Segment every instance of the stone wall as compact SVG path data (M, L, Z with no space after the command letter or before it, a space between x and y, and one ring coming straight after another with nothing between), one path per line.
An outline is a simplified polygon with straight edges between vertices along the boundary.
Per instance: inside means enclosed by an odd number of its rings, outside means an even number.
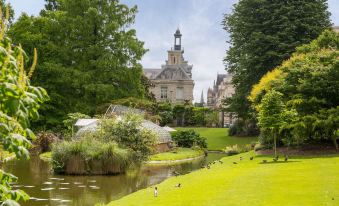
M185 101L183 100L189 100L191 103L193 99L193 91L194 85L193 80L160 80L162 81L156 80L152 81L155 86L149 90L155 95L155 97L159 102L164 101L168 101L174 103L181 103ZM177 99L176 97L177 89L178 87L182 87L184 91L183 92L183 99ZM161 87L167 87L167 99L161 99Z

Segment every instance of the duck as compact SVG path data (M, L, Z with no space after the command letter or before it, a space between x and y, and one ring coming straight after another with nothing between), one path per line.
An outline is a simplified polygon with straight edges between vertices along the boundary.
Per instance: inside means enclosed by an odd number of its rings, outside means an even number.
M288 155L285 155L285 160L284 158L285 162L288 161L288 157L289 159Z

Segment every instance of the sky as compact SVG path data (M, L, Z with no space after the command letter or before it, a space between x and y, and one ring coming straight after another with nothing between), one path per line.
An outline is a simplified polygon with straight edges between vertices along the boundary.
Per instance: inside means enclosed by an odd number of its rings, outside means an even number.
M137 32L137 36L140 40L145 42L145 47L150 50L142 59L141 64L146 68L160 68L164 64L167 57L167 50L173 47L174 39L173 34L178 27L182 34L182 46L185 50L184 57L189 63L193 65L193 78L195 82L194 93L194 98L196 102L200 101L201 92L204 91L205 102L208 87L212 86L217 74L221 74L226 73L223 61L226 51L229 46L227 43L229 36L223 29L221 23L224 14L228 14L232 11L232 7L238 0L121 0L121 2L130 6L138 5L138 12L136 16L136 21L133 26ZM40 10L44 7L44 0L7 0L14 8L16 18L23 12L32 15L38 15ZM328 0L329 10L332 14L331 18L333 25L339 25L339 0Z

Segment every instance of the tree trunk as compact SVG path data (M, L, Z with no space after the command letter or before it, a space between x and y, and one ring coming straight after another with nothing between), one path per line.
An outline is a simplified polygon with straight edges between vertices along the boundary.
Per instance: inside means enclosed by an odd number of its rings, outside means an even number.
M333 142L335 147L337 151L339 151L339 147L337 141L337 137L333 137Z
M274 144L274 156L276 159L277 155L277 149L276 138L276 134L274 130L273 130Z

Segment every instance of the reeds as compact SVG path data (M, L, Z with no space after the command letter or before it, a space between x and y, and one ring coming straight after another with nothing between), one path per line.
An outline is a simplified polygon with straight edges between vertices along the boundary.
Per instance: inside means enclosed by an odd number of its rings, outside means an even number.
M120 148L117 144L113 142L109 142L105 143L89 137L84 138L77 141L65 141L61 143L54 145L52 155L52 161L55 172L76 175L92 174L93 175L103 175L124 173L128 167L135 162L132 152L127 149Z

